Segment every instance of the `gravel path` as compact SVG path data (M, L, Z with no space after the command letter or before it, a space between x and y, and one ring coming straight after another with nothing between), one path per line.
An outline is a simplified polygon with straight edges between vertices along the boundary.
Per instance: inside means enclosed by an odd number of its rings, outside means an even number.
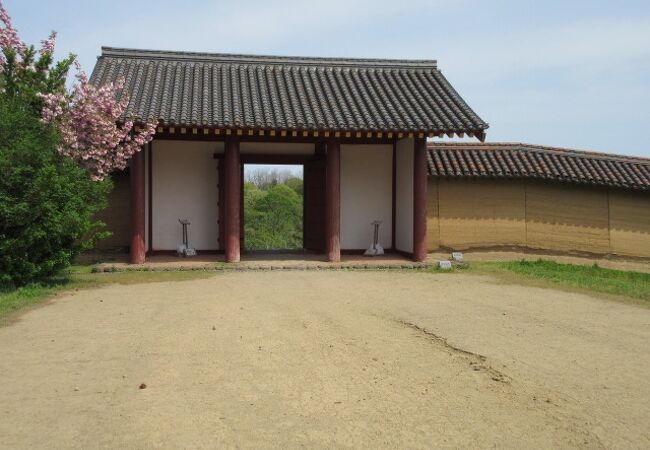
M0 448L215 448L219 447L310 448L480 447L533 448L650 448L650 309L553 290L500 284L487 277L459 274L306 271L225 273L204 280L108 287L77 292L25 314L20 321L0 330Z

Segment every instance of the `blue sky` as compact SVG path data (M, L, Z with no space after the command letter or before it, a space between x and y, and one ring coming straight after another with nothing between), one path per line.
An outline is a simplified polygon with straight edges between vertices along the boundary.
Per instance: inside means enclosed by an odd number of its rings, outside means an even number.
M59 32L57 54L76 53L86 71L90 72L102 45L139 48L286 55L437 59L441 70L473 108L489 124L488 141L516 141L577 148L650 157L650 1L561 1L395 0L262 1L254 0L226 1L90 1L3 0L24 40L36 44L53 29Z

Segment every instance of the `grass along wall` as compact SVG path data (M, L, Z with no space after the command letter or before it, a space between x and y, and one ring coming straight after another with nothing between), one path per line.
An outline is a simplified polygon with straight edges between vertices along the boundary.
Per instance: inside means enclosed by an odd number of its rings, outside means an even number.
M580 252L641 257L650 257L650 198L649 194L565 184L515 180L442 179L430 177L428 195L428 245L430 251L440 248L462 250L471 248L512 246L566 252Z

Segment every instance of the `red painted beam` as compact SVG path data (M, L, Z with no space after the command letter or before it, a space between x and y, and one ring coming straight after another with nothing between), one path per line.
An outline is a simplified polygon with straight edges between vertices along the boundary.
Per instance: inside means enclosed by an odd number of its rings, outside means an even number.
M326 163L326 248L327 260L331 262L339 262L341 253L340 244L340 142L336 141L331 141L327 143Z
M130 170L131 221L131 233L130 264L141 264L145 262L145 162L144 151L143 149L134 154L131 161Z
M241 212L241 169L239 140L233 138L226 140L224 161L225 193L225 217L220 222L225 225L225 258L226 262L240 262L240 234Z
M414 143L413 192L413 260L418 262L425 261L427 256L427 244L426 235L427 215L426 211L427 197L427 169L426 146L426 139L415 138Z

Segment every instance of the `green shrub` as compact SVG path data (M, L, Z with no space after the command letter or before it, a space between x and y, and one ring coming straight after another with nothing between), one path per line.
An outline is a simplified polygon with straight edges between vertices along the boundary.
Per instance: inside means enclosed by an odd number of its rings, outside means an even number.
M52 275L70 264L75 255L93 245L96 240L107 234L100 231L103 224L93 219L94 215L106 206L107 195L111 188L111 181L97 182L91 181L87 172L72 161L56 153L57 133L49 126L42 124L30 105L0 94L0 286L20 286Z
M284 184L292 189L298 194L302 197L303 195L304 184L302 179L297 177L293 177L288 179L287 179L285 183Z
M247 183L244 187L245 219L245 244L248 249L268 250L273 249L299 249L303 247L302 220L303 206L303 198L295 190L284 184L276 184L265 190L260 189L251 183Z

